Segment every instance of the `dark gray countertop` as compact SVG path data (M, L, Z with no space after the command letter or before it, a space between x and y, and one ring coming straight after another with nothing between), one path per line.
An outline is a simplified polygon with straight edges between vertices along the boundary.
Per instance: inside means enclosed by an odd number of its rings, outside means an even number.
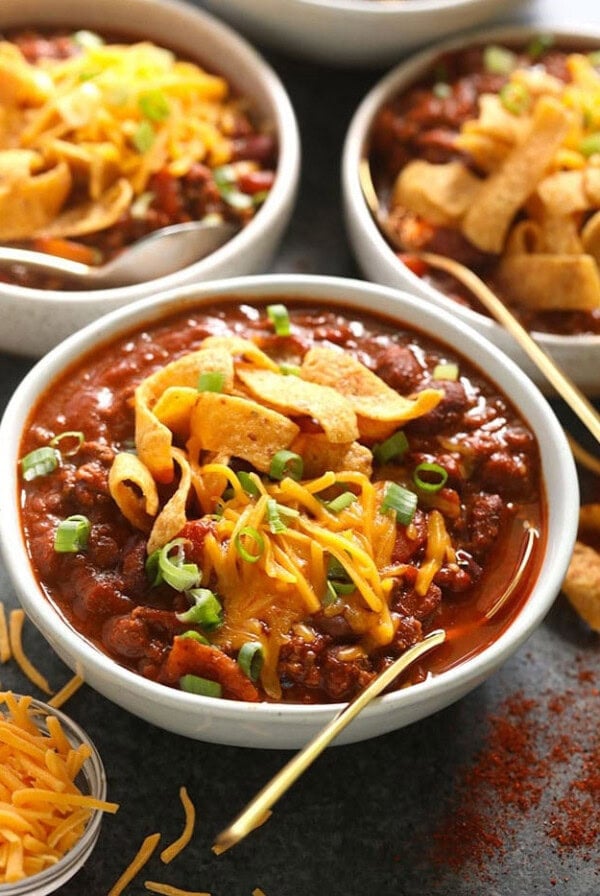
M125 893L144 894L143 880L157 880L219 896L249 896L259 886L267 896L305 896L322 892L332 896L447 896L560 894L594 896L600 892L600 831L597 826L600 789L589 793L576 786L586 757L599 754L598 728L591 724L600 704L600 642L559 597L548 618L531 639L495 676L457 704L424 721L372 741L329 749L276 807L271 821L231 851L217 858L210 849L214 837L290 756L282 751L258 751L200 743L170 734L135 718L84 686L70 701L66 710L84 727L99 748L106 766L110 798L120 803L119 813L104 820L98 846L85 868L60 891L65 896L106 895L147 834L161 830L165 844L178 835L183 821L177 791L185 784L197 808L197 828L192 844L168 867L156 856ZM339 160L343 137L354 108L381 72L327 70L267 53L289 91L300 121L303 143L303 173L296 213L271 270L358 276L344 234L340 211ZM537 740L514 753L513 773L530 766L520 806L506 806L506 792L495 787L501 752L511 745L507 725L514 735L529 733L535 720ZM579 806L589 794L597 802L586 810L590 843L560 845L555 818L566 818L559 802L566 796ZM71 675L30 623L25 629L24 648L57 690ZM440 831L452 831L459 846L469 845L473 819L484 820L479 833L491 843L486 861L460 861L455 848L451 862L439 857ZM0 410L32 362L0 355ZM31 693L31 687L11 662L0 669L1 687ZM569 16L600 20L595 0L569 4ZM8 609L17 605L14 591L0 566L0 594ZM600 500L600 483L582 482L588 499ZM516 694L529 700L526 714L516 715ZM538 761L551 750L556 761L547 769ZM559 403L555 406L565 423L578 430ZM560 739L577 731L576 745ZM475 761L481 751L486 762Z

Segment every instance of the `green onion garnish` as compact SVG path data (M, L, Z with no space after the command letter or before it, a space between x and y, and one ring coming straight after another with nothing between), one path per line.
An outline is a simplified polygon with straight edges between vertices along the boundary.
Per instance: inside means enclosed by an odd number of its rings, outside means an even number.
M515 54L507 48L495 45L489 45L484 49L483 58L485 71L492 74L507 75L515 68L517 62L517 58Z
M60 522L55 533L54 546L54 550L59 553L75 553L86 550L88 543L91 530L91 524L88 518L82 515L73 515Z
M275 304L267 306L267 314L274 327L276 335L281 336L289 336L291 328L290 323L289 313L285 305L281 304Z
M600 67L600 50L590 52L591 53L587 54L587 58L590 64L594 67Z
M413 480L419 489L431 493L437 492L443 487L447 480L448 474L446 470L440 465L436 463L423 462L416 467L413 473ZM428 478L423 478L422 474L426 474Z
M239 471L236 475L243 489L249 497L259 497L260 493L260 490L256 483L248 472L243 471Z
M507 111L514 115L520 115L526 111L531 105L531 95L525 86L517 82L511 82L504 85L499 92L499 97L502 104Z
M214 392L218 393L222 392L225 384L225 375L223 372L215 371L206 371L199 374L197 389L200 392Z
M434 85L432 89L433 95L440 99L448 98L452 94L452 90L450 86L447 82L441 81L437 81Z
M413 520L417 505L417 497L415 493L404 487L394 482L389 482L381 506L382 511L393 511L396 515L397 521L404 525L408 525Z
M297 481L302 478L303 470L303 460L301 456L286 449L282 449L275 454L272 459L269 470L269 476L273 479L280 480L287 476Z
M241 529L234 539L234 544L238 553L243 560L250 563L254 563L258 561L264 552L265 546L264 538L258 530L251 526L246 526ZM249 541L254 547L254 551L249 551L244 542Z
M459 366L455 363L440 363L435 366L432 373L432 378L436 380L457 381L459 374Z
M170 115L170 108L168 100L164 93L158 89L152 89L141 94L138 98L138 105L141 112L144 117L152 121L159 122L163 121Z
M335 557L330 556L328 560L327 569L327 588L330 598L333 592L335 596L351 594L355 591L356 587L342 564L335 558Z
M373 454L377 462L381 464L387 463L391 460L401 456L408 450L409 446L408 440L404 432L399 430L383 442L373 447Z
M22 458L21 463L22 473L24 480L29 481L41 476L44 476L52 472L59 466L60 460L60 454L56 449L48 446L44 446L30 452Z
M279 366L281 374L288 376L292 375L296 376L300 376L301 370L301 366L289 363L281 363Z
M80 30L72 34L72 40L80 47L86 50L96 48L104 44L104 40L97 34L89 30Z
M80 431L65 431L53 437L49 443L52 448L59 449L62 456L72 456L76 454L84 442L84 434ZM69 443L72 443L69 449Z
M200 580L200 571L196 563L186 563L183 548L187 541L183 538L176 538L162 547L158 555L158 569L160 573L160 580L165 582L177 591L187 591L197 586ZM170 553L175 550L175 554Z
M206 637L200 633L195 630L191 629L180 634L178 637L194 640L202 644L206 645L210 645L210 643Z
M258 642L251 641L243 644L239 651L237 660L240 667L246 676L252 681L256 681L260 674L264 661L264 650L262 644Z
M152 147L156 136L152 124L146 119L139 123L133 134L132 139L133 144L139 153L144 154Z
M300 517L299 511L280 504L273 498L268 498L266 506L266 515L270 530L274 534L279 534L287 530L288 527L285 518L292 519Z
M180 678L179 682L181 690L198 695L213 697L222 697L222 687L220 683L192 674L186 674Z
M540 34L531 41L527 49L527 53L531 59L537 59L542 56L545 52L553 46L555 41L554 36L550 34Z
M187 593L188 597L193 601L193 605L186 611L175 614L178 620L185 623L191 623L199 625L207 629L212 629L221 625L223 617L223 609L220 602L214 593L210 589L204 588L192 588Z
M600 132L595 132L581 139L579 146L579 149L582 154L587 157L600 153Z
M337 514L348 508L353 503L357 500L357 496L353 493L349 491L345 491L331 500L325 502L326 509L335 514Z

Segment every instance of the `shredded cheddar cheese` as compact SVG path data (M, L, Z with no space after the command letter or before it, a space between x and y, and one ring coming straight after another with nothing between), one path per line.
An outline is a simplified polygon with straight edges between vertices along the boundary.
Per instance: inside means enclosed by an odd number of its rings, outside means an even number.
M55 864L81 837L94 809L114 813L118 805L82 794L74 780L92 751L87 744L72 747L56 715L46 717L47 733L36 725L30 709L31 697L16 698L10 691L0 696L9 713L0 715L0 883L10 883L35 874Z
M181 835L161 852L161 860L165 863L170 863L189 843L193 834L195 821L195 809L185 787L181 787L179 793L185 814L185 823Z
M33 684L48 695L52 695L52 690L47 680L31 662L25 654L22 643L22 632L25 619L25 612L21 609L16 609L11 611L9 621L9 631L10 643L12 655L22 671Z
M149 860L152 856L160 840L160 833L154 833L145 838L136 854L119 878L110 890L107 896L119 896L127 887Z
M181 888L168 884L146 880L144 885L147 890L154 893L161 894L161 896L212 896L208 891L193 891Z
M4 664L11 659L12 654L11 649L4 603L0 601L0 663Z
M49 705L55 708L60 708L84 683L82 678L78 675L74 675L61 689L52 696L48 702Z

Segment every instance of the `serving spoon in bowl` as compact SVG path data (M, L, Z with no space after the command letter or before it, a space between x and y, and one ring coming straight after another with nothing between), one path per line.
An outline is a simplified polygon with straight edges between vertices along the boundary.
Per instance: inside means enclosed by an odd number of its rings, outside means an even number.
M510 310L476 273L456 260L436 253L411 251L410 255L452 275L475 295L486 309L512 336L557 392L570 407L598 442L600 442L600 414L579 388L554 360L536 341ZM395 241L387 226L383 216L378 196L374 187L368 160L363 157L359 172L361 187L365 200L376 223L384 236L394 245Z
M117 256L105 264L97 266L90 265L47 253L7 246L0 246L0 267L17 264L42 274L56 274L68 279L71 284L78 284L82 289L91 288L97 289L129 285L158 278L174 272L202 259L232 238L239 229L237 225L222 221L201 220L181 223L157 229L126 248Z

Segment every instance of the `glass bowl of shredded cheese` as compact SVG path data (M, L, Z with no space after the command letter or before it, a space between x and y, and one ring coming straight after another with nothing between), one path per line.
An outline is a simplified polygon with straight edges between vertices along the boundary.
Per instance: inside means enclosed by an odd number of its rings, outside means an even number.
M80 869L92 852L98 839L103 812L116 812L117 805L106 801L107 782L101 758L96 748L82 729L61 711L30 697L5 692L0 694L0 801L2 822L0 826L0 895L5 896L20 896L34 893L38 896L55 892Z

